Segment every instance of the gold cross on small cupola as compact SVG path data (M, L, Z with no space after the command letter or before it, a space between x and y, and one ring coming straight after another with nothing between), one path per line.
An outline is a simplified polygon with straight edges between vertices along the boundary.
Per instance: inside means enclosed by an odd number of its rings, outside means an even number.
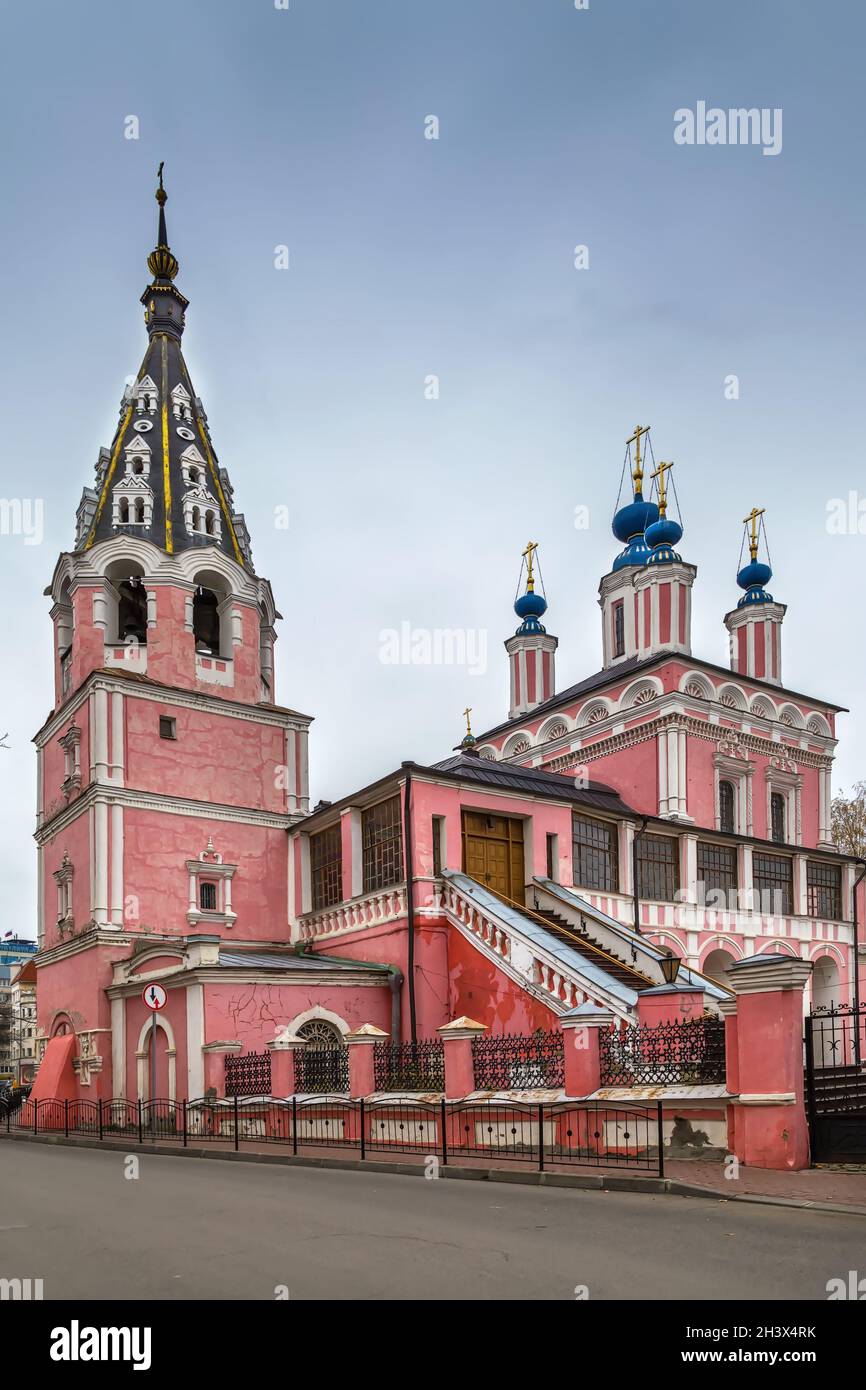
M467 736L471 737L472 733L470 720L470 716L472 711L472 707L467 707L463 712L466 719L466 732Z
M764 514L765 509L753 507L750 513L744 520L744 524L750 527L749 540L750 558L753 563L757 560L758 548L758 518Z
M632 475L636 494L642 490L643 473L641 455L641 440L642 436L649 433L650 427L636 426L633 435L626 441L628 446L635 444L635 454Z
M658 479L658 502L659 514L663 519L666 515L667 501L667 485L666 474L674 466L672 462L660 462L659 466L651 475L651 479Z
M534 556L535 552L538 548L538 543L533 542L529 542L522 554L527 562L527 579L526 590L530 593L534 592Z

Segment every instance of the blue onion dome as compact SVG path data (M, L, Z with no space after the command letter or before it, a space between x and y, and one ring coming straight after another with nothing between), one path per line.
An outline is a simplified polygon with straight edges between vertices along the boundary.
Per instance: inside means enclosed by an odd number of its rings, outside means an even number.
M683 527L677 522L665 514L647 528L644 539L650 550L646 563L652 565L680 561L681 557L673 548L682 537Z
M774 601L772 596L764 587L772 577L772 568L765 563L753 560L740 569L737 575L737 584L746 591L743 597L738 603L738 607L750 606L755 604L770 603Z
M649 555L649 549L644 539L644 533L647 527L658 521L659 512L657 505L653 502L644 501L641 489L635 489L634 501L622 507L615 513L612 524L613 535L619 540L625 542L625 548L615 559L612 566L614 572L630 566L639 567L646 563Z
M539 620L547 610L547 602L543 595L536 593L532 590L528 590L515 601L514 610L518 617L522 619L521 625L517 630L516 635L525 635L533 633L544 633L545 629L541 624Z
M612 530L615 537L625 543L638 536L643 536L648 526L658 520L659 512L656 503L643 500L642 492L637 490L632 502L622 507L615 513L612 524Z

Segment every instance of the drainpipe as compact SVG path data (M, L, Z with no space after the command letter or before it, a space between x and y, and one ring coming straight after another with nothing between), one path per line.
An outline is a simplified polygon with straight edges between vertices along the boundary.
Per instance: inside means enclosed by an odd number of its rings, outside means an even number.
M648 823L648 818L643 816L640 828L635 833L633 837L632 852L633 900L633 922L635 933L641 935L639 908L638 877L638 841L645 831Z
M410 1036L413 1043L417 1041L416 1001L415 996L415 943L413 887L413 848L411 814L411 762L404 762L405 776L404 815L404 848L407 902L407 918L408 940L407 967L409 1007L410 1019Z
M396 966L389 966L388 985L391 995L391 1042L397 1044L401 1042L401 997L400 992L405 979L402 973Z
M857 890L866 875L866 860L856 860L863 866L859 875L855 880L853 887L853 917L852 921L853 931L853 968L854 972L853 989L855 1060L855 1065L859 1067L861 1059L860 1038L860 1019L859 1015L860 1003L858 947L858 919Z

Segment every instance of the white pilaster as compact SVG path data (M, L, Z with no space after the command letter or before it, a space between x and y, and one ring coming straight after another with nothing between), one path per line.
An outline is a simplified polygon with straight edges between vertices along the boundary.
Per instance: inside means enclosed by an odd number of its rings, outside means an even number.
M112 998L110 1007L111 1027L112 1084L111 1095L115 1098L125 1098L127 1093L126 1064L126 1015L125 998Z
M204 1059L202 1050L205 1042L204 1027L204 1007L203 986L199 983L192 983L186 987L187 1094L191 1100L204 1095Z

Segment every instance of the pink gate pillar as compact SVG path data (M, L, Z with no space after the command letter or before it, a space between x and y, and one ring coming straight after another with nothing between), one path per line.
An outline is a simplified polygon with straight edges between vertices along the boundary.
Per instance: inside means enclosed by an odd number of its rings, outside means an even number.
M373 1049L375 1044L388 1038L389 1034L371 1023L367 1023L346 1035L344 1039L348 1049L349 1081L349 1094L352 1099L367 1097L375 1091Z
M641 991L637 1001L638 1024L650 1026L686 1021L702 1016L704 1007L704 992L702 986L674 983L657 986Z
M472 1039L487 1032L486 1026L464 1015L436 1029L444 1041L445 1099L458 1099L466 1096L475 1090L472 1050Z
M270 1059L271 1076L270 1093L272 1098L284 1098L292 1096L296 1092L294 1055L296 1050L306 1047L306 1040L285 1032L267 1043Z
M204 1068L204 1088L206 1096L211 1090L218 1096L225 1096L225 1056L240 1054L243 1050L243 1042L222 1040L205 1044L202 1048ZM200 1098L189 1096L190 1100Z
M737 1001L735 997L718 1001L718 1007L725 1024L725 1067L726 1089L732 1095L737 1095L739 1091L739 1066ZM727 1107L727 1141L729 1153L738 1154L738 1124L739 1108L730 1103Z
M749 1165L777 1169L801 1169L809 1164L808 1130L804 1102L803 1051L803 989L812 969L812 963L776 954L759 954L733 963L729 968L729 982L737 997L736 1026L737 1068L734 1131L737 1159Z
M567 1097L586 1097L598 1090L601 1084L599 1035L602 1029L609 1028L614 1021L614 1015L608 1010L599 1008L589 1003L585 1003L560 1016L559 1025L563 1033L564 1055L564 1090Z

